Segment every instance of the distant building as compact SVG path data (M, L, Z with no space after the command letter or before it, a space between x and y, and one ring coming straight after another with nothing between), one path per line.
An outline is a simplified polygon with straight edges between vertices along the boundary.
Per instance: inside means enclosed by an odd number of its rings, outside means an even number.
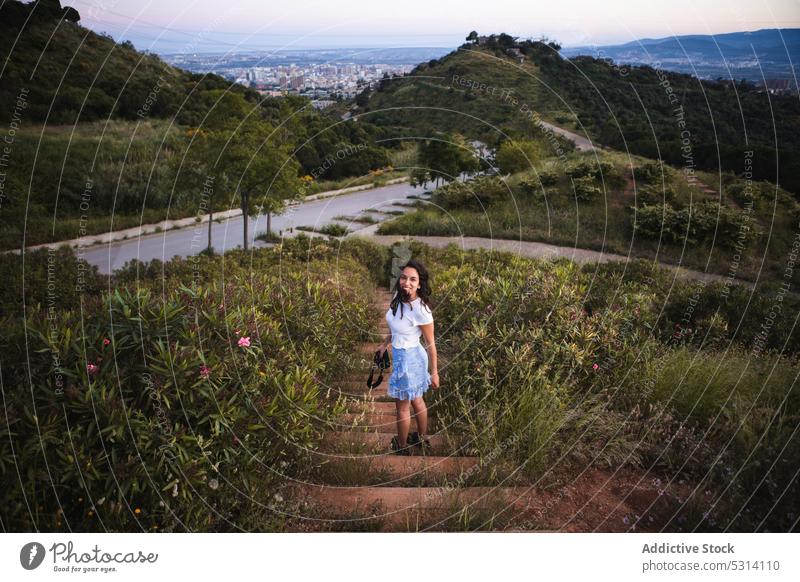
M766 82L766 87L768 92L774 94L782 94L788 92L790 88L790 79L767 79Z
M311 102L312 106L316 109L323 109L335 103L335 101L326 99L318 99Z
M525 58L524 54L523 54L519 48L510 48L512 49L508 49L508 55L512 57L517 59L517 61L521 64L524 62Z

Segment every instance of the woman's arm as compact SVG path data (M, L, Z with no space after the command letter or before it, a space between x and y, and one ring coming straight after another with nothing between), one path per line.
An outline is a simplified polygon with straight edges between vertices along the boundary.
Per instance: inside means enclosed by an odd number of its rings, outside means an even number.
M425 339L426 344L429 357L429 361L431 369L432 387L437 388L439 387L438 369L437 352L434 337L434 324L432 321L431 323L419 326Z
M383 342L378 346L382 356L383 351L387 350L389 345L391 344L392 336L391 331L385 338L384 342Z

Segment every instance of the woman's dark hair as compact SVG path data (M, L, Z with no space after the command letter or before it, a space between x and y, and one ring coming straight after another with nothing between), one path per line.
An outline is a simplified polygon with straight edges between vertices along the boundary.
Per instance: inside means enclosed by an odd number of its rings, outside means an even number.
M423 264L416 260L412 259L400 267L400 271L408 267L415 269L419 277L419 285L418 294L421 304L432 310L433 308L430 299L431 292L429 282L429 275L427 270ZM393 316L396 315L398 306L400 306L401 320L403 316L403 301L404 292L400 286L400 277L398 276L392 293L393 295L390 304Z

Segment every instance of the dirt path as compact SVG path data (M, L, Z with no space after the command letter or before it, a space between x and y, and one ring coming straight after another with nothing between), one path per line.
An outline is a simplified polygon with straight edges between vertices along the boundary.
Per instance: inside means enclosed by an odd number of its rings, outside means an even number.
M443 248L450 244L455 244L464 250L481 249L515 253L523 257L549 259L564 257L580 264L603 263L611 261L620 261L627 262L638 257L577 248L553 245L546 243L476 237L445 237L410 235L375 235L378 225L373 226L354 232L352 236L360 236L387 246L406 240L415 240L437 248ZM660 266L673 272L678 279L726 282L726 276L707 273L667 264L659 263ZM738 280L734 282L752 289L754 283Z
M589 151L603 148L598 144L593 144L587 137L579 135L573 132L547 122L540 120L540 124L551 131L568 139L574 143L577 151Z

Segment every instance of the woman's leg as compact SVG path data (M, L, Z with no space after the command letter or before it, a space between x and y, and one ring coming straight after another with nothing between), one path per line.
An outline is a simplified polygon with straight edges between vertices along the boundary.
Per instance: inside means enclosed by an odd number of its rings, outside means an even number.
M428 417L426 404L422 396L420 396L410 401L413 408L419 434L421 439L427 432Z
M410 427L410 400L403 400L395 399L397 410L398 445L401 449L407 446L407 439Z

